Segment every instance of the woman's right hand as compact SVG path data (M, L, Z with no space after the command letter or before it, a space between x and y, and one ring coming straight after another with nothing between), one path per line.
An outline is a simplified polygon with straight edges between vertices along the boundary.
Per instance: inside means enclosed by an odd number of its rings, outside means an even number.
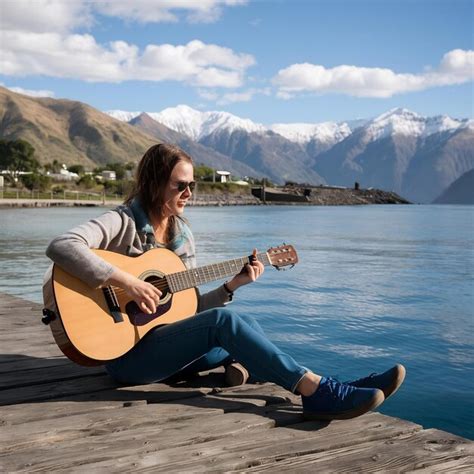
M155 313L161 297L162 292L150 283L144 281L132 276L132 278L124 289L128 295L132 298L141 310L146 313L151 314Z
M113 272L107 281L102 284L105 285L116 285L123 289L138 306L142 311L148 314L152 314L156 312L156 309L161 297L162 292L150 283L142 280L122 270L115 268Z

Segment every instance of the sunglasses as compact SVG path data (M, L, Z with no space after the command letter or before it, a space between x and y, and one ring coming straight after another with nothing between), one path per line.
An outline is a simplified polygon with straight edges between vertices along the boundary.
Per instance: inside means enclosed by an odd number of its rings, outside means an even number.
M191 193L192 192L193 192L195 188L197 182L193 181L188 182L184 181L180 181L178 182L177 183L177 190L180 192L184 192L188 187Z

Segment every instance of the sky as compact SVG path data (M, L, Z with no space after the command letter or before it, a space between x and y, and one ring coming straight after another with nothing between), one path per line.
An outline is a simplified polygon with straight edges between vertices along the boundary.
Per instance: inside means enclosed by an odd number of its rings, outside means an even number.
M396 107L404 107L425 116L444 114L456 118L474 118L474 1L470 0L154 0L0 0L0 85L28 95L79 100L103 111L114 110L157 112L182 104L204 111L222 110L263 124L338 121L374 117Z

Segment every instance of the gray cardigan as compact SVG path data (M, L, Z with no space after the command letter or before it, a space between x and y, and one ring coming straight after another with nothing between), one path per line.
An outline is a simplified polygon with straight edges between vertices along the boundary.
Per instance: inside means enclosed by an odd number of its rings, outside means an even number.
M121 206L107 212L102 215L72 229L52 240L46 251L47 256L66 271L93 287L98 287L108 279L114 270L113 266L96 255L89 249L103 249L134 257L142 254L148 249L144 237L137 230L134 214L128 206ZM198 312L227 304L230 300L229 295L222 285L216 289L205 294L199 296ZM56 311L52 289L52 264L44 276L43 295L45 307ZM189 261L184 260L185 265L192 265ZM194 240L192 244L194 248Z

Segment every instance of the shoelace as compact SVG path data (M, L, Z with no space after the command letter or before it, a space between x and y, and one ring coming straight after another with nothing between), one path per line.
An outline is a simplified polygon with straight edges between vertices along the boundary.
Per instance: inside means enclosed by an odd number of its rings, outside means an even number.
M320 387L321 388L336 399L342 400L346 398L348 394L354 391L354 387L342 383L328 376L327 382Z

